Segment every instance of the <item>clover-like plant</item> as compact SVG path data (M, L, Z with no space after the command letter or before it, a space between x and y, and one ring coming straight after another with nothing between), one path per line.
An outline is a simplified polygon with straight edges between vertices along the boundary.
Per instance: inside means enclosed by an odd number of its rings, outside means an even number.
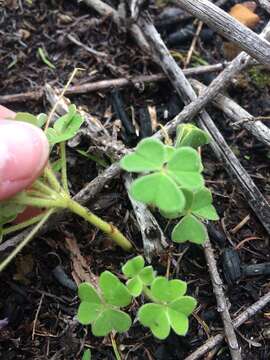
M152 138L143 139L137 146L134 153L128 154L121 160L120 164L123 169L130 172L143 173L143 175L135 180L132 184L129 191L133 198L148 205L157 207L162 215L167 218L181 218L180 222L176 225L172 233L172 241L179 242L190 241L201 245L207 239L207 229L201 220L217 220L218 216L215 209L212 205L212 199L211 192L204 185L204 180L202 174L203 168L200 155L196 148L209 142L210 138L205 132L190 124L183 124L178 127L178 134L175 147L165 145L159 140Z
M78 294L81 301L78 312L78 319L82 324L87 325L91 324L92 333L96 336L105 336L114 331L121 333L127 331L131 325L131 319L128 314L120 310L121 307L125 307L130 304L132 297L125 285L113 274L108 271L104 271L99 278L99 292L90 283L82 283L79 287Z
M176 279L168 280L164 277L157 276L154 280L151 286L151 290L147 292L148 297L154 302L143 305L138 312L138 318L142 325L149 327L154 336L160 339L164 339L168 337L171 327L176 334L184 336L187 333L189 324L188 317L193 311L195 309L197 302L193 297L188 296L184 296L186 292L187 288L186 282Z
M81 217L104 232L121 247L125 250L131 250L132 246L130 242L116 227L100 218L71 198L69 192L68 185L65 142L74 136L81 126L84 121L76 109L75 105L71 105L66 114L55 121L52 127L48 127L45 131L51 146L59 145L60 153L60 158L57 162L57 166L61 172L61 183L58 179L51 166L47 165L41 177L32 184L31 188L21 192L9 199L0 202L0 238L4 235L22 229L27 226L38 223L34 229L15 249L0 265L1 272L17 254L32 238L35 233L51 215L60 209L67 209ZM20 214L28 206L41 207L44 211L39 215L16 225L6 226ZM36 117L27 113L17 113L15 120L17 120L29 122L39 127L43 126L48 119L44 113Z
M129 291L132 296L136 297L140 295L145 287L146 286L151 285L155 277L155 273L152 266L145 266L145 262L142 256L138 256L130 260L129 259L123 267L122 265L122 271L125 276L129 279L126 284Z
M142 325L149 328L155 337L160 339L164 339L169 335L171 328L179 335L185 336L187 332L189 323L188 317L196 307L196 301L193 297L185 295L187 288L186 282L177 279L169 280L162 276L157 276L151 265L145 267L143 256L138 256L129 260L121 267L124 274L128 279L125 286L118 278L110 272L106 271L101 274L99 282L99 289L95 289L90 283L82 283L79 287L78 291L81 302L79 306L77 317L80 322L84 325L91 325L93 335L98 336L105 336L113 331L121 333L127 331L131 325L131 317L120 309L129 305L132 299L141 295L150 302L142 305L138 311L138 319Z

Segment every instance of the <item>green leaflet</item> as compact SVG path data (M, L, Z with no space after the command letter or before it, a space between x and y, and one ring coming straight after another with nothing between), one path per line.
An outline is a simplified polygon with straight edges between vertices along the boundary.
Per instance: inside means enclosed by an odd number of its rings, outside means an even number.
M53 127L48 128L46 132L47 137L50 144L53 145L61 142L66 141L74 137L80 128L84 121L80 114L78 114L75 105L71 105L68 110L68 113L61 117L54 123Z
M0 226L4 225L14 220L15 220L18 215L19 214L24 211L25 207L24 205L15 204L10 202L7 200L5 201L1 201L0 204Z
M90 349L86 349L88 350L85 350L83 355L82 360L91 360L91 353Z
M212 220L216 220L220 219L215 209L212 204L212 195L210 191L206 188L203 188L198 191L194 193L192 204L190 208L191 212L195 215L204 219Z
M158 140L150 138L142 140L137 146L134 152L123 157L123 158L120 162L121 167L125 170L131 172L142 172L157 171L161 170L163 165L166 160L167 153L164 146L162 142Z
M140 201L144 203L149 205L153 205L166 212L174 211L179 212L183 210L185 203L185 199L183 194L181 190L171 178L163 172L159 172L141 177L133 182L131 186L130 193L135 200Z
M127 287L131 295L135 297L139 296L142 292L145 285L151 285L155 277L154 271L151 265L144 268L144 260L142 256L138 256L134 258L129 260L128 260L126 264L122 267L122 273L130 279L127 282Z
M199 147L209 143L211 140L210 136L204 131L195 126L191 124L179 124L177 128L177 132L175 146L177 148L184 146L189 146L195 149L198 149Z
M168 173L179 185L185 188L190 189L196 189L201 188L204 184L203 176L201 174L202 168L201 159L197 151L189 147L181 147L175 151L173 155L167 165Z
M206 228L197 218L192 215L185 215L180 221L174 228L172 234L172 240L175 242L179 243L187 241L190 241L197 244L202 244L206 241L207 237L207 232Z
M186 282L176 279L171 280L167 280L165 277L159 276L160 277L156 277L152 284L151 288L151 292L156 299L162 301L166 302L170 302L176 299L185 294L187 289L187 285Z

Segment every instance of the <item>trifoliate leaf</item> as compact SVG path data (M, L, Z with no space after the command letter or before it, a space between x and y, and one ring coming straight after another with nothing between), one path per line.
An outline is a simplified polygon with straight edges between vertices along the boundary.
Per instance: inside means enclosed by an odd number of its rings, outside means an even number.
M127 171L132 172L138 172L157 171L161 170L164 163L166 159L166 152L163 144L160 140L150 138L146 138L139 142L134 152L130 154L124 156L120 162L121 168Z
M162 172L158 172L153 174L147 175L135 180L132 184L130 191L131 196L136 200L144 203L150 205L156 206L163 211L168 212L179 212L183 210L185 204L185 200L184 196L182 192L171 178Z
M159 276L159 277L155 278L151 286L151 292L155 298L163 302L165 302L169 303L174 300L184 295L187 289L187 285L186 282L176 279L171 280L167 280L165 277Z
M180 221L174 228L172 234L172 240L175 242L179 243L187 241L190 241L197 244L202 244L207 238L207 231L204 225L196 218L192 215L185 215Z
M177 149L168 163L167 167L168 169L168 174L180 185L188 189L195 189L199 188L203 186L204 182L203 178L201 174L202 168L201 159L197 151L189 147L182 147Z
M143 257L139 255L127 261L125 265L122 266L122 270L123 274L129 278L132 277L136 276L144 267L145 262L144 261Z
M167 308L162 305L158 304L150 303L151 304L146 304L141 307L138 313L138 317L141 324L146 327L150 328L154 336L162 340L163 339L167 338L170 332L170 327L169 320L167 314Z
M101 275L99 279L99 285L102 291L104 298L105 299L107 303L117 306L122 307L126 306L130 304L132 298L127 288L126 287L115 275L108 271L104 271Z
M93 335L98 336L107 336L110 332L115 331L121 333L128 331L132 323L130 316L124 312L123 311L110 308L106 309L104 309L92 325L92 331Z

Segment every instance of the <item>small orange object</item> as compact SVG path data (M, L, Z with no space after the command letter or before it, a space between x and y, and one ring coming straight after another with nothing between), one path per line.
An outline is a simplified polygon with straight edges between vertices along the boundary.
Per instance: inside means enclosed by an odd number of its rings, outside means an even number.
M252 1L248 1L246 2L241 4L237 4L233 6L230 10L229 14L241 23L246 26L252 29L253 28L257 25L260 20L260 17L256 14L254 12L256 8L256 4Z

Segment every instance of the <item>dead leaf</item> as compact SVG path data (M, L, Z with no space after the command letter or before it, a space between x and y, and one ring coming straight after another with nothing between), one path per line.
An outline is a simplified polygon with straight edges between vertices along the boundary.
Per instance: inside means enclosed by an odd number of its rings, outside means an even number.
M86 261L86 259L82 256L77 242L76 239L69 236L70 237L65 237L66 246L70 252L70 255L73 267L72 276L77 285L77 286L82 282L90 282L93 286L97 287L97 276L94 275L91 271L89 266Z
M237 4L232 7L229 12L229 14L241 23L246 26L252 29L253 28L259 23L260 19L258 15L253 12L256 8L256 4L255 3L255 8L252 1L248 1L246 2L241 4Z
M34 264L33 256L30 254L26 255L17 257L15 261L16 267L16 272L13 276L13 279L17 281L19 281L24 284L27 285L30 283L29 279L27 279L26 275L30 274L32 272Z

